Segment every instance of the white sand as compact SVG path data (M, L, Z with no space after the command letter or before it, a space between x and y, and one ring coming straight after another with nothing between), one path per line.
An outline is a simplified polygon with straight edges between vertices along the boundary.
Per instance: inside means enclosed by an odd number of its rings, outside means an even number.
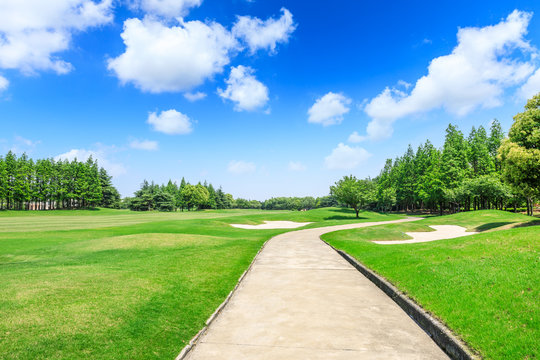
M406 240L380 241L373 241L373 243L384 245L399 244L405 244L427 242L454 238L471 235L477 234L477 232L466 232L466 228L460 226L454 225L435 225L430 227L436 230L432 232L407 232L406 234L412 237L412 239Z
M229 224L232 226L237 228L248 229L287 229L298 228L312 223L308 222L300 223L302 222L282 221L264 221L264 224L256 225L234 224Z

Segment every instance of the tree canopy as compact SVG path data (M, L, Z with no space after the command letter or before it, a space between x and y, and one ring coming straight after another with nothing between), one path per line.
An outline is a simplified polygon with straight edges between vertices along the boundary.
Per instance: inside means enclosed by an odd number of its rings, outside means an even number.
M499 159L502 165L502 173L505 180L509 183L527 198L527 212L532 215L533 199L540 195L540 92L527 102L524 112L517 114L514 118L514 122L509 131L508 138L504 139L499 149Z

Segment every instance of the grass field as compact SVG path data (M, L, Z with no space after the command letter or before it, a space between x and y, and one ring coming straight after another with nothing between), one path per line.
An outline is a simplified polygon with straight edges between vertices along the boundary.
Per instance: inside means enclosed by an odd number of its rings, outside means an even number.
M532 359L540 357L540 226L525 226L539 222L523 215L496 211L478 211L431 218L412 223L382 225L370 228L341 231L323 235L324 240L352 255L364 264L386 278L445 323L472 347L487 359ZM425 243L383 246L372 243L368 240L393 240L409 238L403 232L432 230L427 226L444 224L461 225L473 231L485 231L480 234L459 238Z
M312 221L311 227L366 221L392 220L401 216L363 212L359 220L355 219L353 211L329 208L305 212L234 210L176 213L136 213L119 210L32 212L0 212L0 359L173 359L183 347L204 325L205 321L233 288L242 272L246 269L256 253L267 239L286 230L245 230L229 227L230 223L260 223L264 220Z

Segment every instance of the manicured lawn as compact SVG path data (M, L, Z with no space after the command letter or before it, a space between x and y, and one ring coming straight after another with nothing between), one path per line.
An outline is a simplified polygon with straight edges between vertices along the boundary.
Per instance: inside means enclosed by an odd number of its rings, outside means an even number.
M0 212L0 359L173 359L187 342L203 327L206 320L232 289L263 243L272 236L288 230L244 230L231 227L229 223L259 223L266 220L312 221L311 227L363 221L392 220L400 216L364 212L357 221L352 210L330 208L304 212L237 210L173 213L136 213L119 210L32 212Z
M476 231L492 229L530 221L531 217L498 211L482 211L435 217L412 223L376 226L372 228L341 231L324 235L322 239L352 255L364 264L389 280L416 301L443 321L459 336L484 357L490 359L532 359L540 356L540 280L540 226L519 227L497 231L489 231L472 236L426 243L384 246L371 243L367 240L402 239L405 231L419 231L428 225L449 224L460 225Z

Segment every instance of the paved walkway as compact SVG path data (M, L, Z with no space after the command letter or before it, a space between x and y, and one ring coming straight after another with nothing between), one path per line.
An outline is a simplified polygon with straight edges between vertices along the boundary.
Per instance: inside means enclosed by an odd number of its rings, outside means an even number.
M186 358L193 360L208 359L225 359L229 360L254 359L300 360L333 359L448 359L438 347L395 303L333 250L319 239L320 235L328 232L395 222L412 221L417 219L406 219L395 221L354 224L295 231L277 236L269 241L227 305Z

